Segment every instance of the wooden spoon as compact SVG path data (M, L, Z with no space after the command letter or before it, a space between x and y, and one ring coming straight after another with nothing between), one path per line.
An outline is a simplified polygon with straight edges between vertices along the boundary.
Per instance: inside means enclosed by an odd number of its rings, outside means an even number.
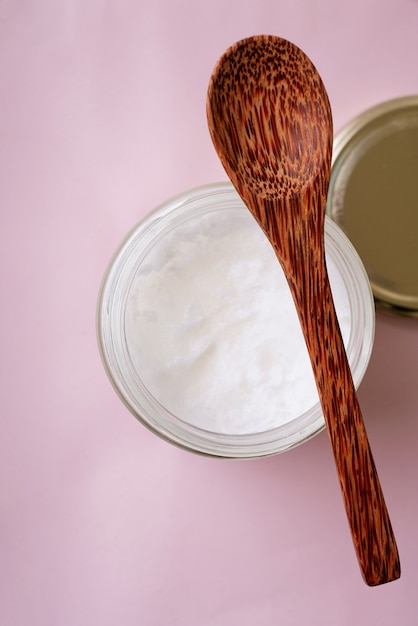
M354 544L365 581L370 585L377 585L400 578L400 565L396 543L370 448L335 311L325 262L324 229L325 208L329 182L333 138L332 117L327 93L318 72L306 55L294 44L274 36L255 36L236 43L221 58L215 68L210 81L207 100L208 126L218 155L234 186L270 241L282 266L292 293L309 353L335 461Z

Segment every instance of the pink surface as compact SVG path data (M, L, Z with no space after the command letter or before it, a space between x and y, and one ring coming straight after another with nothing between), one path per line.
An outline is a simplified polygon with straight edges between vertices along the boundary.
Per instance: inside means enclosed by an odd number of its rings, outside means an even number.
M184 452L154 437L130 415L115 395L102 368L95 337L95 307L100 281L108 260L124 234L156 204L190 187L225 178L207 133L204 100L209 76L217 59L230 44L247 35L268 31L292 40L305 50L323 75L333 106L336 130L367 107L389 98L418 93L418 3L414 0L359 0L344 3L322 0L214 0L210 2L114 0L3 0L0 4L0 207L2 322L1 326L0 519L0 624L6 626L169 626L370 625L418 625L417 575L418 457L418 321L378 316L375 350L359 395L400 550L403 572L401 580L372 590L364 585L354 556L326 434L289 453L258 462L213 461Z

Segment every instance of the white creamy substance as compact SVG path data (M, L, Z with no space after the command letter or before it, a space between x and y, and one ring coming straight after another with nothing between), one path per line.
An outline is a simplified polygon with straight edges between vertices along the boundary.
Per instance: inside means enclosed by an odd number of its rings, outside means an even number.
M179 226L159 240L143 262L132 286L126 310L126 339L132 363L141 379L160 404L181 419L203 429L220 433L240 434L264 431L288 422L302 414L319 401L306 347L293 302L284 274L271 246L249 212L231 209L198 216ZM344 340L347 346L350 330L350 309L346 289L331 258L326 258L337 312Z

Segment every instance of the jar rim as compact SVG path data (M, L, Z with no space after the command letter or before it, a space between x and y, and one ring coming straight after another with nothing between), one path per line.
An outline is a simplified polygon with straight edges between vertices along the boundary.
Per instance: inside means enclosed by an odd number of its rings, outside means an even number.
M297 418L266 431L231 435L209 432L182 420L163 407L137 376L127 356L124 329L124 311L126 307L127 295L139 264L155 241L166 232L200 212L219 210L226 206L248 211L230 182L220 182L200 186L177 195L158 206L133 227L114 253L104 274L98 296L96 321L98 345L105 370L116 392L133 415L153 432L168 441L190 451L210 456L229 458L251 458L267 456L288 450L308 440L323 430L325 425L319 402ZM353 246L343 232L327 215L325 221L326 254L330 254L341 275L349 300L352 325L346 349L356 388L360 385L370 359L374 339L375 323L373 296L365 269ZM354 327L359 330L357 334L353 332Z

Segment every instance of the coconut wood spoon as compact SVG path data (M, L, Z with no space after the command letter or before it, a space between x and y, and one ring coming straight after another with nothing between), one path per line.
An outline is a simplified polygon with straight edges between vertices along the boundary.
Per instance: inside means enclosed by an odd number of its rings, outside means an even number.
M282 266L293 296L310 357L334 457L355 548L364 579L370 585L377 585L400 578L400 565L396 543L365 429L333 302L325 261L324 228L325 210L330 174L333 134L331 109L326 91L318 72L305 54L294 44L274 36L255 36L240 41L227 50L216 65L209 84L207 103L208 124L214 145L229 178L270 241Z

